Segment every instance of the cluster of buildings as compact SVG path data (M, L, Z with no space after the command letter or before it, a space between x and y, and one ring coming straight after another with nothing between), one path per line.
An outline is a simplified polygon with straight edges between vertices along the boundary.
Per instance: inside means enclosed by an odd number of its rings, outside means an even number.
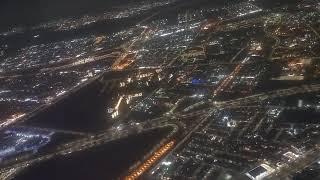
M46 131L44 131L36 129L21 127L15 127L5 130L7 131L1 132L0 138L1 140L0 146L1 144L0 151L0 165L5 162L18 157L19 156L21 156L29 154L34 154L38 152L40 148L41 148L50 143L52 135L54 134L54 132Z
M116 122L113 128L120 134L124 125L134 126L159 120L169 123L179 123L187 138L175 139L178 146L156 165L156 160L150 160L143 169L153 167L146 175L152 179L251 179L258 180L287 168L294 162L306 156L310 149L314 149L319 135L320 102L319 93L314 93L285 97L285 90L277 95L267 92L266 84L276 81L284 84L290 81L301 85L306 79L315 82L320 75L319 52L319 25L312 23L320 14L311 7L301 6L309 11L298 12L285 8L280 11L264 10L251 1L218 7L193 8L149 19L140 24L107 36L100 35L21 48L15 55L0 54L0 105L6 108L0 114L3 126L14 122L35 108L44 104L49 104L55 99L66 94L72 89L107 71L109 76L104 75L99 81L103 87L99 92L107 97L104 107L106 119ZM118 19L136 15L156 7L167 5L175 1L158 1L138 2L98 16L85 16L79 19L69 19L45 24L35 28L53 28L59 31L65 31L113 18ZM36 152L38 148L48 143L52 134L39 135L20 133L9 129L4 135L6 144L0 152L0 159L26 151ZM221 101L231 103L226 106L218 106ZM244 98L243 102L239 100L232 105L232 100ZM27 75L21 76L21 71L26 71ZM247 95L252 97L246 100Z
M106 22L106 21L123 19L140 15L147 12L152 9L172 4L177 0L164 0L158 1L154 0L150 1L146 0L147 1L142 1L132 2L123 6L119 6L115 8L106 8L105 12L92 14L86 14L82 16L78 17L63 18L39 24L30 28L21 27L17 27L13 28L9 31L0 33L0 35L6 36L14 34L23 32L29 29L33 31L42 30L50 30L59 32L64 31L68 31L82 28L87 27L96 23Z

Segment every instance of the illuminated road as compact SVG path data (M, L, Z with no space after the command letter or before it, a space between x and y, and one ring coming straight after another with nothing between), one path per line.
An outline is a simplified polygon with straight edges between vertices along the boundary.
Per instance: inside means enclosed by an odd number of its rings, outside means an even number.
M316 161L318 161L319 157L320 149L319 145L316 145L316 147L306 152L295 160L283 166L276 169L277 170L265 179L267 179L271 180L276 179L285 179L289 176L297 172L298 172L307 167Z
M138 179L142 174L148 170L157 162L170 150L171 150L174 145L175 145L175 141L173 140L164 145L154 152L153 153L148 159L144 162L136 169L132 171L129 175L124 178L126 180L131 180Z
M53 153L49 154L29 160L23 159L17 161L18 163L1 170L1 177L5 177L8 173L14 175L14 173L25 168L26 167L39 162L50 159L56 156L66 155L74 152L81 151L86 149L93 148L99 145L135 134L143 132L157 127L166 126L172 126L177 129L176 125L171 125L167 123L174 123L177 119L186 118L198 115L205 115L208 117L213 113L216 108L222 108L235 107L243 105L247 103L254 103L261 102L261 100L279 97L292 95L296 94L320 91L320 84L316 84L314 85L308 85L295 87L284 89L277 90L250 96L229 101L221 102L214 102L212 107L204 109L190 113L177 113L171 116L159 118L146 122L145 124L141 123L140 125L136 126L129 125L124 127L123 130L117 131L113 129L109 131L98 134L94 136L90 136L76 141L59 146ZM206 117L200 121L197 126L191 129L188 133L181 141L177 142L177 147L187 140L192 133L199 128L200 128L203 123L206 122ZM155 163L155 162L159 160L151 161ZM159 155L159 159L161 158Z
M241 62L241 63L237 65L231 74L228 75L214 91L213 93L213 97L216 97L220 93L225 90L227 89L231 82L232 83L234 79L237 75L238 75L240 71L243 67L243 65L250 59L246 58ZM234 59L244 50L240 49L242 50L239 51L240 53L238 53L231 59Z
M168 134L166 138L169 138L178 132L178 126L174 124L167 124L169 123L164 124L161 122L155 122L151 123L140 124L139 126L125 126L122 130L118 130L110 129L109 131L97 134L96 135L87 137L61 145L52 150L53 153L51 153L36 157L32 159L24 159L29 157L23 157L20 159L16 159L13 161L18 163L6 167L0 170L0 179L6 179L14 176L27 167L31 166L34 164L51 159L57 156L65 156L71 154L75 152L82 151L102 145L112 141L125 138L135 134L139 134L148 131L158 128L165 127L174 127L170 134Z
M320 39L320 35L317 31L316 29L315 29L311 26L309 26L309 27L316 36Z
M113 70L120 70L125 69L133 63L134 63L136 54L133 51L132 53L132 49L136 44L136 43L145 41L148 37L148 35L152 32L149 28L145 27L142 33L127 46L129 47L124 48L124 53L118 58L116 60L113 64L112 67ZM129 57L131 55L134 57Z
M151 168L155 165L157 164L157 162L163 158L169 153L169 154L181 146L184 142L188 140L192 134L196 131L207 121L209 116L211 116L214 111L212 109L210 112L206 111L207 116L200 121L196 126L189 131L187 133L183 138L184 139L179 140L179 142L175 147L176 141L171 141L160 148L153 152L151 156L146 159L143 163L140 163L138 167L133 170L129 175L124 178L127 180L132 180L137 179ZM202 114L204 113L203 111Z
M264 93L254 95L236 99L228 101L216 102L214 102L214 105L217 107L234 106L238 106L242 105L246 103L257 103L267 99L271 99L274 98L287 96L304 93L308 93L320 91L320 84L314 84L312 85L306 85L300 86L284 89L282 89L271 91Z
M18 127L25 128L29 128L35 130L43 131L52 132L66 134L74 135L85 136L90 136L90 134L88 133L79 132L75 131L71 131L58 129L45 128L41 128L32 126L33 127L24 126L20 126Z
M191 136L195 132L203 126L217 109L227 108L250 107L251 103L259 103L265 100L275 98L288 96L301 93L306 93L320 91L320 84L315 84L276 90L227 101L217 102L211 102L211 107L196 111L192 111L192 113L185 113L209 101L201 101L188 106L179 112L175 112L177 108L184 98L178 100L170 111L162 117L143 123L136 125L125 125L120 127L121 123L119 121L119 130L116 124L111 130L94 135L82 134L77 132L54 130L53 131L64 133L68 133L82 135L86 135L87 137L68 143L62 145L58 147L51 153L31 159L15 159L17 163L0 170L0 179L14 177L14 174L27 167L40 162L59 156L64 156L76 152L94 148L103 144L157 128L167 126L175 127L173 131L169 136L177 132L179 128L177 124L182 119L200 115L205 118L200 119L194 127L187 129L183 137L178 140L174 140L167 137L166 143L159 143L157 148L149 154L124 178L128 180L135 179L140 177L154 166L163 158L185 143ZM66 68L72 66L76 66L100 60L111 57L118 57L112 65L112 70L117 71L126 72L131 65L135 62L136 54L134 50L136 45L144 42L153 31L145 26L143 31L138 37L127 43L123 53L118 56L108 55L97 56L93 58L58 67L56 68ZM167 67L161 68L148 67L144 69L153 69L178 68L191 66L195 68L185 74L190 73L198 67L204 65L234 64L235 66L232 72L223 79L219 85L213 92L213 97L216 97L228 89L243 68L245 64L250 63L248 58L243 59L240 63L233 63L236 59L247 47L244 47L237 52L228 63L217 63L177 66L171 66L178 58L174 58ZM301 158L286 167L283 167L271 177L281 179L285 177L289 174L303 168L313 162L320 152L320 147L316 148L308 152ZM254 131L258 130L265 118L255 118L262 114L256 113L240 131L239 136L246 132L249 126L253 125L258 121L259 123L254 127ZM266 32L267 36L276 40L273 48L279 45L280 39L270 33ZM254 107L276 107L276 106L253 106ZM117 106L118 107L124 96L121 97ZM292 108L288 107L277 106L279 108ZM320 35L315 31L318 37ZM51 129L43 129L49 131ZM55 71L55 68L50 69ZM134 70L140 70L139 68Z

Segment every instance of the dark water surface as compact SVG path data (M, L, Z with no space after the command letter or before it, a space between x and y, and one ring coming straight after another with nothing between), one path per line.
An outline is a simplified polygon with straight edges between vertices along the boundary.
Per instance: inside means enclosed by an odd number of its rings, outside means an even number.
M118 140L113 142L102 145L96 148L74 153L66 157L57 157L31 167L16 177L15 180L90 180L106 180L113 179L126 174L127 169L140 159L147 153L172 129L170 128L164 128L160 129L157 129L137 135L131 136L125 139Z

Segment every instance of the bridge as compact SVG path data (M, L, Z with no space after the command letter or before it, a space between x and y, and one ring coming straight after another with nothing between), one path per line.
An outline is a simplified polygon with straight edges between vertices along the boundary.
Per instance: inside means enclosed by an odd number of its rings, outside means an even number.
M122 130L115 131L114 129L111 129L106 132L98 133L98 134L85 137L78 140L63 144L57 147L50 153L36 157L31 158L25 156L20 159L15 159L10 166L10 162L7 162L9 165L2 169L0 169L0 179L12 178L25 168L33 165L53 158L59 156L64 156L76 152L82 151L96 147L116 140L125 138L135 134L138 134L149 131L154 129L167 127L171 127L174 129L163 139L168 139L174 136L178 132L180 127L179 123L177 124L172 123L168 124L162 124L162 122L151 122L153 123L147 122L149 123L143 123L136 126L129 125L125 126ZM157 147L162 145L158 144Z

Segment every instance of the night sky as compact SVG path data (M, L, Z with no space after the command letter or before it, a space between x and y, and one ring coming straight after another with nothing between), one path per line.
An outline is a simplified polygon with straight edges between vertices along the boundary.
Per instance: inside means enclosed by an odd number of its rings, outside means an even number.
M131 2L143 1L141 0L0 0L0 31L6 31L11 27L24 26L28 26L37 24L51 20L60 18L65 17L72 17L82 15L88 13L98 13L119 6L125 5ZM258 4L262 3L263 6L268 5L276 5L281 2L293 2L298 0L257 0ZM216 0L210 0L213 2Z
M107 10L112 7L124 5L130 2L136 2L136 0L0 0L0 30L6 30L11 27L21 26L26 25L32 25L37 24L41 22L45 22L49 20L56 19L63 17L68 17L77 16L88 13L96 13Z

